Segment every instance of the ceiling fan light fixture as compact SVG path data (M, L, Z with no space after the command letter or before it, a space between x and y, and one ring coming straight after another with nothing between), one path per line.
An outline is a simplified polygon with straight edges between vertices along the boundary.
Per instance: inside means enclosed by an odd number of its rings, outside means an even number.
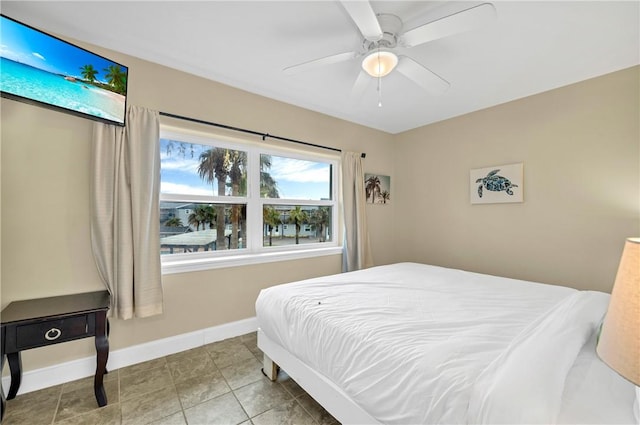
M362 60L362 67L366 73L373 77L383 77L389 74L396 66L398 62L398 57L391 51L377 49L371 52Z

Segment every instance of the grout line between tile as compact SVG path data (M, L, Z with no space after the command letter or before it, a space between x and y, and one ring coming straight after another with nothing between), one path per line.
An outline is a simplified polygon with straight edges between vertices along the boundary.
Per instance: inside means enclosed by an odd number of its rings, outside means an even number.
M213 367L218 373L229 389L237 403L238 403L248 419L246 420L251 421L256 417L274 409L275 406L262 412L260 412L253 416L249 414L236 395L236 391L240 389L259 381L251 382L237 388L232 388L228 380L222 372L221 369L215 361L210 351L205 349L206 353L213 363ZM168 364L168 356L163 356L163 367L165 367L170 375L171 383L178 399L181 413L186 424L188 423L185 407L177 389L176 380ZM295 401L312 420L315 425L321 423L302 404L299 399L304 393L296 395L281 382L275 382L289 395L290 399ZM120 369L115 369L109 373L117 373L117 383L116 387L118 403L118 413L121 424L123 420L122 411L122 386ZM60 386L56 403L50 425L55 425L57 416L60 408L63 394L63 386ZM251 339L247 338L247 340L238 339L245 348L252 352L253 358L259 361L259 354L253 351L254 344ZM217 396L219 397L227 393Z
M61 401L62 398L64 385L60 385L60 390L58 395L58 399L54 411L52 419L51 424L52 425L54 424L58 413L58 411Z
M164 356L165 358L165 364L166 362L168 372L170 376L171 382L180 406L180 411L186 424L188 424L184 406L181 399L180 394L177 389L176 383L173 374L172 370L169 366L168 356ZM174 413L171 414L166 417L176 414Z

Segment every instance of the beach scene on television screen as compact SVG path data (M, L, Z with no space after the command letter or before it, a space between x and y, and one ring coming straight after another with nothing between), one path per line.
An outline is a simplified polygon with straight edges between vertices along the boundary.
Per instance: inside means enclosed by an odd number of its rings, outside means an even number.
M2 16L0 58L0 89L4 92L123 124L124 120L127 79L127 68L100 56L11 20Z

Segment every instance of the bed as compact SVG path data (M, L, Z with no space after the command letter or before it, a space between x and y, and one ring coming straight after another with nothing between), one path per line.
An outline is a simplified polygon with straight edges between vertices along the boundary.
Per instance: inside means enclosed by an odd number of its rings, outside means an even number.
M400 263L269 287L261 291L256 302L259 347L264 353L264 372L274 380L278 365L343 424L586 423L611 424L634 423L635 386L618 375L599 360L595 352L597 332L608 305L609 294L498 277L415 263Z

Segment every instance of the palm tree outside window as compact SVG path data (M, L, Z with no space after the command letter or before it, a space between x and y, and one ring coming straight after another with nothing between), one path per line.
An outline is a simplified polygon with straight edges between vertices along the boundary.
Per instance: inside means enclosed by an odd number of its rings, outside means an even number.
M192 136L171 131L170 137L163 134L160 141L161 153L161 225L166 236L161 237L161 251L163 255L207 254L213 256L229 251L245 251L256 254L264 250L274 250L281 252L292 249L303 249L319 244L338 247L334 238L337 208L334 184L337 180L338 156L316 159L313 155L300 153L284 153L249 143L229 142ZM186 232L172 231L167 227L172 223L183 223L187 228Z

